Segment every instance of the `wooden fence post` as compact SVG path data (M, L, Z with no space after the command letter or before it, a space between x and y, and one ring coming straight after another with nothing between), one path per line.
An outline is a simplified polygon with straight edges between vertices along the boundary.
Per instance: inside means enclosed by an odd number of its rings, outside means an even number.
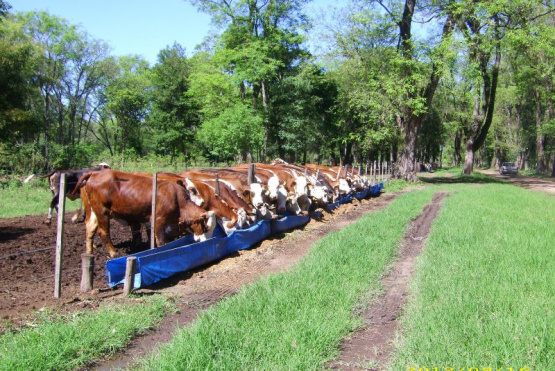
M255 166L253 163L249 163L248 172L248 181L249 185L253 183L254 183L255 175Z
M215 193L219 198L220 196L220 187L219 178L219 174L215 174Z
M124 286L123 292L124 296L128 296L133 290L134 288L134 284L136 265L136 257L128 257L126 261L126 268Z
M83 253L81 254L82 266L82 273L80 289L81 292L90 292L93 288L94 260L94 254Z
M150 245L150 249L154 249L156 247L156 243L155 238L156 234L155 230L156 226L156 204L157 182L157 172L155 172L154 174L153 172L152 187L152 201L151 224L151 228Z
M60 298L61 294L61 275L63 252L63 237L64 225L66 185L66 174L61 172L60 177L60 187L58 205L58 213L57 234L56 247L55 270L55 277L54 298Z

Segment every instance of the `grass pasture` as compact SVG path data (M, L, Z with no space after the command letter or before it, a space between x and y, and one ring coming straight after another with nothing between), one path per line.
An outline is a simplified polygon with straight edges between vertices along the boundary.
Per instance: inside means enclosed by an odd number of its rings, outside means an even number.
M244 370L299 370L318 369L335 356L341 339L361 323L352 310L358 305L365 302L379 290L379 278L391 260L408 222L420 213L424 205L432 200L432 191L415 191L398 197L386 210L366 215L355 223L318 241L305 259L288 272L269 276L244 289L237 295L227 299L207 311L191 326L182 330L170 344L162 347L161 352L141 365L144 370L196 370L207 369Z
M498 369L512 367L515 371L527 366L531 370L555 370L555 234L555 198L508 185L489 184L478 186L457 186L452 196L446 199L440 216L435 222L424 252L419 259L412 287L413 298L402 321L404 328L396 358L390 370L404 370L423 367L443 369L450 366L456 370L473 367Z
M105 305L98 311L85 311L67 316L52 314L46 314L41 316L27 328L17 332L10 332L0 335L0 370L70 370L79 369L93 361L123 349L128 342L136 335L152 327L168 313L176 309L173 303L162 296L155 296L144 299L136 299L129 303L116 305Z
M0 203L3 207L0 207L0 218L9 218L30 215L44 215L46 217L50 203L52 198L52 194L46 183L35 180L38 183L34 185L29 184L22 186L8 187L4 189L0 189ZM73 211L79 209L80 205L80 199L73 201L66 198L65 207L66 211ZM53 218L56 218L57 212L53 211Z

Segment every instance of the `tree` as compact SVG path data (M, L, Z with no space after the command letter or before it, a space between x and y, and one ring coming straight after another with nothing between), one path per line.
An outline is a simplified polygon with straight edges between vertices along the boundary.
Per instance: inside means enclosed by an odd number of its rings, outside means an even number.
M250 99L254 110L260 110L264 122L263 159L267 157L270 128L269 116L272 87L279 75L296 63L305 53L301 50L300 45L304 38L296 31L307 25L301 10L303 5L308 0L273 0L269 1L259 0L243 0L235 2L203 0L191 0L199 9L211 15L214 23L225 28L214 56L214 60L219 62L226 72L232 76L243 100Z
M35 50L31 41L19 28L8 15L9 5L1 1L0 6L0 97L0 143L12 146L32 139L34 135L39 129L34 116L29 110L29 103L36 91L29 82L32 78L36 60Z
M247 157L246 154L251 153L259 147L262 142L263 136L263 121L258 112L241 102L239 102L227 108L217 116L209 120L203 122L197 136L198 140L209 150L212 157L221 161L227 161L240 162Z
M152 109L148 120L154 131L155 152L169 154L172 160L179 154L190 154L190 150L194 143L193 139L199 124L199 109L195 101L189 96L191 67L189 61L186 57L184 48L177 43L172 46L162 50L158 56L158 62L152 70L152 82L153 86L152 97Z
M144 155L144 141L148 133L147 128L144 124L148 112L150 99L149 92L151 85L151 74L147 61L137 56L118 57L119 74L106 88L107 105L117 124L118 131L116 143L123 158L127 152L140 155Z
M506 35L526 26L530 20L552 11L548 5L540 4L536 1L521 0L508 3L504 1L487 1L459 2L454 10L456 22L466 42L470 76L474 81L474 91L473 116L470 125L465 127L465 158L463 166L463 174L472 174L473 170L475 152L483 146L490 127L493 121L501 60L503 52L501 42Z
M348 32L335 39L336 43L348 58L359 58L364 68L367 85L382 95L387 107L391 108L390 113L395 119L401 136L394 176L407 180L417 180L415 167L418 132L431 107L432 101L446 62L446 56L450 54L449 45L454 24L448 3L438 2L425 3L421 10L431 15L432 19L441 19L442 25L439 40L427 40L428 49L418 44L412 35L412 26L417 4L417 0L407 0L403 2L388 2L389 6L383 1L377 1L370 4L381 7L382 15L376 16L378 10L374 6L370 12L357 12L352 19L361 24L356 34L351 33L352 27L347 27ZM373 55L386 56L390 64L383 70L373 68L381 62L376 58L368 58ZM376 107L377 99L369 99L367 105ZM384 119L390 115L377 114ZM396 37L391 33L396 29Z

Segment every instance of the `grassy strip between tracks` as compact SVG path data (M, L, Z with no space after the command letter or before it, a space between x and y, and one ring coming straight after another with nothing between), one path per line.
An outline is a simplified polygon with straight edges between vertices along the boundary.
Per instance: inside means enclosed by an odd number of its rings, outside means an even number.
M196 370L207 369L248 370L317 369L322 367L326 361L336 356L341 339L361 323L354 309L379 291L379 279L386 267L391 261L408 222L422 211L423 206L431 201L433 193L428 190L408 193L400 196L383 211L368 214L355 223L318 241L306 258L288 272L268 276L204 312L191 326L184 329L168 344L162 346L156 355L144 361L139 367L148 370Z
M132 337L152 327L175 308L172 302L160 296L154 296L142 299L135 299L138 303L104 305L99 311L86 311L67 316L55 315L45 315L29 328L13 333L9 332L0 335L0 370L72 370L83 366L108 354L112 354L125 347Z
M435 222L424 252L419 258L412 288L413 297L402 320L404 330L395 359L390 366L390 370L434 369L485 370L489 367L494 370L555 370L555 197L528 191L509 185L489 184L479 186L475 185L453 186L454 194L446 199L439 218Z

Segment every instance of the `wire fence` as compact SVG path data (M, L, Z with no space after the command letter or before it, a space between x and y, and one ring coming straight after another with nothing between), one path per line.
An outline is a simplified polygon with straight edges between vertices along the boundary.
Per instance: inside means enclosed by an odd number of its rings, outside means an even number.
M15 259L16 257L35 254L51 250L55 250L57 246L51 246L30 250L16 251L0 255L0 260L9 259ZM55 278L56 274L53 274L24 281L19 281L17 284L10 286L14 288L21 288L27 285ZM129 211L136 209L152 207L152 201L141 203L134 203L132 207L120 206L120 212ZM371 171L371 175L375 177L379 174L379 175L387 177L391 167L386 164L385 166L385 170L382 174L382 166L374 166L375 171ZM146 224L150 223L150 218L141 224L141 228L137 229L131 228L130 232L132 240L136 240L137 236L142 237L142 227ZM77 268L69 269L63 269L64 276L77 271L82 271L81 267ZM165 224L164 229L171 228L169 229L179 228L179 223L173 223L171 224ZM151 227L145 227L147 236L150 239L151 234L147 232ZM358 173L360 174L362 168L358 168ZM352 174L355 174L352 167L351 170ZM164 180L163 177L158 180ZM344 173L348 173L346 169ZM226 179L218 179L222 181ZM126 181L118 181L122 183ZM365 172L368 176L368 171Z

